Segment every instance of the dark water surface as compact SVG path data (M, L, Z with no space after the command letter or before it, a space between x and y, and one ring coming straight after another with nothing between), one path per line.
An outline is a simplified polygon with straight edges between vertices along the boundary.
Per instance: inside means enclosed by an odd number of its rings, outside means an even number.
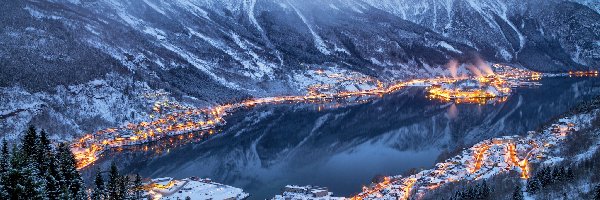
M418 88L406 89L363 104L357 104L336 108L322 109L315 105L268 105L236 112L225 118L228 123L209 138L198 138L194 135L186 135L183 139L175 138L107 155L96 166L106 166L113 160L127 173L138 173L146 177L165 177L185 178L191 176L208 177L218 182L242 188L251 194L251 199L264 199L280 193L283 186L289 184L326 186L338 196L347 196L356 193L376 175L394 175L404 173L411 169L430 168L443 150L464 146L469 146L484 139L505 135L525 134L527 130L532 130L578 103L600 94L600 81L596 78L544 78L540 88L520 88L504 102L487 105L454 104L428 100L424 91Z

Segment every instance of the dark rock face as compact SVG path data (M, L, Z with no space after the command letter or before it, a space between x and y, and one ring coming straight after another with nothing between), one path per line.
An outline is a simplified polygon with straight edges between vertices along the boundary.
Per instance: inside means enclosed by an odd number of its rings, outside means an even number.
M478 55L489 61L511 63L542 71L561 71L600 66L600 17L597 3L580 0L580 2L529 0L470 1L466 0L437 1L385 0L319 0L311 1L295 0L281 1L271 0L169 1L147 0L126 1L106 0L60 0L30 1L8 0L0 9L0 88L17 87L21 90L50 96L58 94L57 87L79 85L95 80L105 80L110 73L113 79L122 79L118 85L111 85L124 98L136 99L127 94L139 82L151 89L164 89L180 99L191 97L195 103L206 104L251 96L299 93L303 90L294 84L299 81L291 77L312 67L345 69L387 80L437 75L443 72L443 65L450 59L469 60ZM25 108L7 108L2 114ZM123 121L105 120L110 124L118 124ZM66 113L55 107L53 112ZM13 100L3 99L3 103Z

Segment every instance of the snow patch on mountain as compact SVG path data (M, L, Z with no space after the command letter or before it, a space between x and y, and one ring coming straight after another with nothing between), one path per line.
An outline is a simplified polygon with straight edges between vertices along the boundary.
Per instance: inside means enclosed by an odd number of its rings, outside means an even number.
M444 41L442 41L438 42L438 44L439 46L451 51L462 54L463 52L459 50L458 50L451 45Z
M316 48L322 53L326 55L330 55L332 53L328 50L327 46L322 38L315 32L313 27L312 26L301 12L292 4L288 2L288 3L294 11L302 21L307 27L313 37L315 45Z

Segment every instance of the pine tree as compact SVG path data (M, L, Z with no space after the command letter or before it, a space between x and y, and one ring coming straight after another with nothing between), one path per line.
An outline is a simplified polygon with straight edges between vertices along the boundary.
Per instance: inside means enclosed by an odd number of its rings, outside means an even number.
M63 197L68 197L71 199L87 199L86 195L85 190L81 176L77 170L76 165L76 161L73 155L67 144L60 144L58 149L58 153L59 171L61 175L62 179L60 184L63 188L61 190Z
M133 198L136 200L141 200L143 197L143 185L142 180L139 174L136 174L133 185L134 193Z
M524 195L523 197L522 189L520 184L517 184L517 185L514 192L513 191L512 199L515 200L524 200Z
M94 200L101 200L106 199L105 190L105 183L100 172L97 172L96 174L94 184L95 182L95 187L91 195L91 199Z
M540 188L540 184L538 179L536 178L538 177L533 177L527 181L527 191L531 193L536 193Z
M19 170L13 168L12 167L8 173L6 185L5 189L8 195L8 199L13 200L18 200L20 196L24 194L25 187L22 183L22 176Z
M49 159L52 155L50 154L53 154L50 140L48 138L46 133L43 129L40 133L39 140L36 153L36 161L39 166L38 168L42 174L45 174L49 166Z
M124 200L128 200L132 198L131 191L132 188L128 176L124 175L126 176L121 176L119 179L119 189L118 189L120 193L119 196Z
M10 167L10 153L8 147L7 141L4 139L3 138L2 145L0 152L0 176L8 171Z
M489 186L488 186L486 181L484 180L481 185L480 189L480 193L479 195L480 199L488 199L490 195L490 190Z
M59 199L59 198L61 194L61 188L59 184L60 182L60 180L58 179L49 172L46 172L44 176L44 177L46 180L46 194L49 200L50 199Z
M10 158L10 167L7 173L5 183L4 182L5 189L8 195L8 199L13 200L17 200L24 195L25 188L24 184L24 180L22 170L24 163L24 159L20 150L14 145L13 145Z
M61 181L61 178L59 170L57 164L57 160L54 152L53 151L48 159L49 160L47 168L45 175L46 181L46 188L49 199L57 199L60 197L61 189L60 185Z
M566 169L565 176L565 180L570 181L574 180L575 174L574 176L574 172L572 168L573 167L568 167L570 168Z
M550 167L545 167L541 169L537 175L540 185L541 188L544 188L551 184L553 179L552 174Z
M36 159L38 144L39 140L35 129L33 126L30 126L23 137L21 145L22 145L23 154L27 160L35 161Z
M109 200L120 200L122 199L120 195L119 188L120 175L116 166L113 162L110 168L109 175L108 179L109 178L107 187L108 197Z
M463 195L464 196L462 191L456 191L452 198L453 199L457 199L455 200L462 199L463 199Z
M556 183L564 181L566 177L565 176L565 169L562 167L558 167L553 170L553 175L554 181L552 181Z
M5 188L5 187L1 182L0 184L0 199L8 199L10 198L8 192Z
M29 199L46 199L47 196L46 191L46 179L40 171L40 166L37 155L39 146L39 139L36 131L34 127L30 126L22 139L21 146L20 148L13 147L11 163L12 168L8 178L12 182L8 188L10 197L12 199L17 199L25 197Z
M600 200L600 184L598 184L595 189L594 194L595 192L594 196L594 200Z
M45 188L45 181L38 170L38 168L34 162L28 162L26 166L22 170L22 178L23 178L21 183L24 187L23 194L22 192L21 197L26 197L29 199L47 199L47 196Z
M0 152L0 199L9 199L10 197L9 193L7 189L8 179L8 174L11 169L10 162L10 154L8 149L8 145L5 139L3 139L2 144L2 146Z

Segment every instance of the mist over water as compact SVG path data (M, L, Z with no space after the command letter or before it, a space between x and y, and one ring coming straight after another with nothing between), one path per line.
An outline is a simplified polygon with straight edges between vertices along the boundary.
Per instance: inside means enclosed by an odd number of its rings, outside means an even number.
M227 125L217 130L217 134L206 139L200 139L174 147L162 148L159 153L152 150L157 144L150 144L147 151L122 151L101 160L96 166L107 166L113 159L127 173L138 173L146 177L165 177L185 178L191 176L208 177L218 182L242 188L253 195L250 199L264 199L280 193L283 186L289 184L326 186L337 196L346 196L359 192L362 185L369 184L373 176L402 174L412 169L430 168L441 152L446 149L471 145L484 139L505 135L523 134L575 105L600 93L599 80L595 78L544 78L540 88L517 88L506 102L487 105L474 105L446 103L427 100L424 91L418 88L405 89L364 104L328 109L318 109L318 105L303 104L293 105L268 105L236 112L227 117Z

